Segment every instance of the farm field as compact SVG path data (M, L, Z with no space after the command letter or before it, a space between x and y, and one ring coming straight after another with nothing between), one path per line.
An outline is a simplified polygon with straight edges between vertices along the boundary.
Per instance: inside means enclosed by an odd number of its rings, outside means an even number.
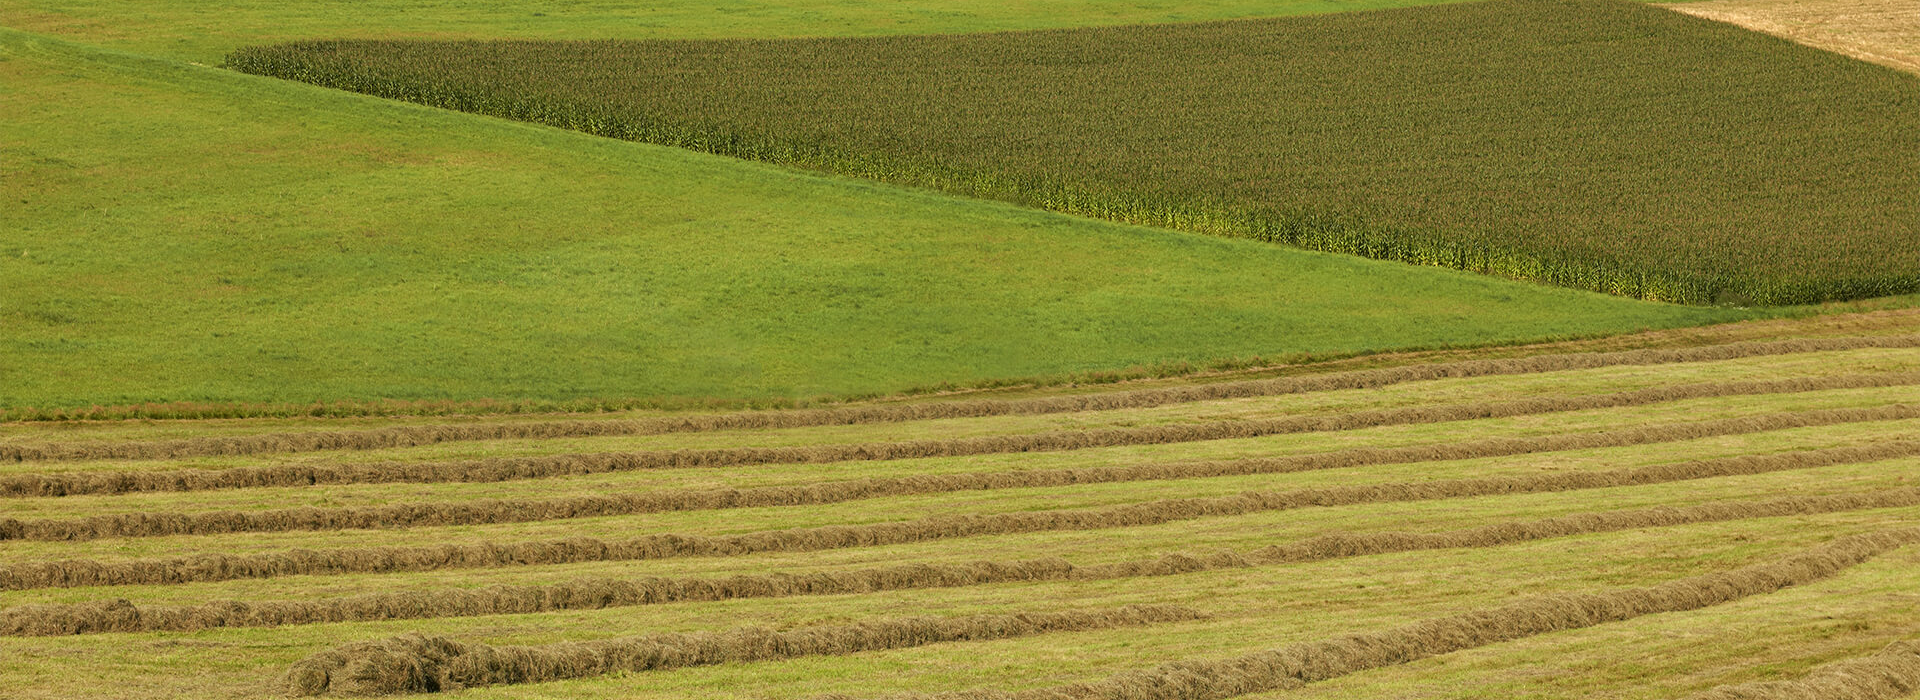
M1920 7L1897 0L1712 0L1670 6L1675 11L1733 24L1784 37L1813 46L1906 71L1920 73Z
M345 40L241 48L226 59L233 68L424 104L1018 203L1104 219L1268 241L1664 301L1782 305L1909 293L1920 288L1920 123L1920 78L1733 27L1627 1L1491 0L1392 10L1222 22L960 35L786 40L496 41Z
M955 698L1533 698L1814 697L1739 685L1882 678L1884 688L1817 697L1908 699L1920 616L1911 575L1920 563L1920 312L1896 309L1504 349L1385 356L1339 365L749 413L13 423L0 430L0 673L10 698L272 697L297 693L458 691L466 698L883 698L905 693Z
M1900 67L1920 26L1899 2L1715 0L1669 7L1598 0L978 0L312 0L0 0L0 700L347 697L825 700L1586 700L1920 700L1920 294L1916 292L1915 77L1839 55ZM615 109L591 114L453 111L234 70L258 58L317 83L376 66L397 98L450 74L487 96L484 52L547 61L586 46ZM796 85L865 81L946 124L933 133L869 100L830 102L768 89L764 61L780 52ZM1190 187L1209 178L1270 194L1280 178L1341 208L1243 211ZM1359 257L1247 239L1267 215L1307 215L1283 231L1418 246ZM1426 124L1357 163L1317 146L1382 126L1372 92L1397 95L1392 118ZM582 134L630 122L638 89L613 72L679 81L652 136ZM1132 168L1163 184L1048 201L1042 180L914 178L1032 173L1106 185ZM1194 126L1264 99L1273 108L1220 133L1257 146L1230 151L1191 136ZM546 72L494 76L550 106L593 107ZM946 89L1028 133L1006 140L941 110ZM1544 233L1543 245L1470 264L1470 245ZM687 142L723 105L747 139ZM1275 156L1259 131L1305 115L1296 149ZM744 153L796 127L827 146ZM961 153L981 169L898 171ZM1118 124L1160 140L1101 150ZM738 80L724 92L698 74L726 62ZM1103 104L1096 88L1118 83L1139 99ZM1455 147L1439 174L1421 144ZM1666 160L1621 156L1632 138ZM1472 231L1420 227L1449 215Z
M0 280L0 406L50 409L150 402L553 401L646 397L658 403L771 402L1190 363L1531 341L1730 321L1773 312L1660 306L1457 274L1111 224L405 105L0 29L0 121ZM145 7L202 17L203 11L168 3ZM784 24L795 33L827 32L831 25Z
M1063 27L1198 21L1326 13L1426 5L1460 0L1138 0L1120 4L1098 0L982 0L960 4L930 0L656 0L642 4L604 0L315 0L293 4L263 0L222 0L193 10L167 0L0 0L0 26L139 53L216 65L230 52L243 46L290 40L342 38L539 38L546 39L783 37L967 33Z

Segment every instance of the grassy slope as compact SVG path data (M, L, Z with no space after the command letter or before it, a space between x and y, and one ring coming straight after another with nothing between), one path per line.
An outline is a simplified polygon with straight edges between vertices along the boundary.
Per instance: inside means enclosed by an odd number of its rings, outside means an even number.
M1209 620L1141 630L1086 633L594 678L467 691L471 698L809 698L826 691L873 697L896 691L1041 687L1184 658L1212 658L1507 603L1519 596L1640 586L1769 559L1836 536L1917 522L1920 508L1899 508L1644 529L1479 549L1425 551L1144 579L1027 583L863 594L688 603L540 614L96 636L0 639L0 670L19 697L261 697L286 665L331 644L419 631L497 643L542 643L654 632L853 622L862 618L1177 602L1213 613ZM191 584L0 592L0 605L124 598L139 604L190 603L212 599L275 600L505 584L545 585L583 577L705 576L1058 556L1080 565L1177 551L1242 550L1334 531L1438 531L1585 512L1912 487L1918 459L1904 459L1636 487L1296 510L1109 530L1035 533L828 551L374 575L306 576ZM1672 698L1717 684L1799 674L1815 664L1872 652L1893 639L1920 635L1920 607L1912 606L1913 547L1826 581L1700 611L1655 616L1506 643L1346 677L1274 697L1353 698L1391 697ZM230 552L671 532L716 533L918 517L926 514L1053 509L1257 490L1600 470L1920 437L1920 421L1897 421L1602 449L1261 476L923 495L837 505L709 511L473 527L3 543L0 564L67 557L118 559L212 551ZM190 511L295 504L458 501L488 493L536 497L579 489L604 493L730 484L804 483L874 475L1125 463L1407 444L1696 421L1751 413L1901 402L1912 392L1876 390L1700 400L1636 409L1132 449L732 470L675 470L488 485L371 485L14 501L28 517L66 517L131 508ZM1588 393L1656 383L1812 376L1849 371L1904 371L1920 361L1914 352L1876 350L1404 384L1381 389L1208 402L1151 409L778 431L769 438L802 442L1031 431L1037 423L1086 426L1291 414L1485 398ZM423 459L462 446L323 455L316 458ZM679 444L734 445L767 432L677 436ZM36 437L51 440L72 431L46 424ZM75 469L114 469L111 463L77 463ZM288 458L266 456L225 463L272 462Z
M7 32L0 42L5 206L0 215L0 319L0 405L64 405L182 399L293 401L372 397L781 396L883 391L935 382L1085 370L1182 359L1496 341L1737 319L1741 312L1663 307L1447 273L1099 223L418 108Z
M654 0L642 3L603 0L311 0L294 4L269 0L220 0L186 7L170 0L0 0L0 26L69 37L90 43L143 53L214 64L236 47L267 42L323 38L691 38L873 35L978 32L1037 28L1190 21L1334 12L1455 2L1460 0L1164 0L978 0L959 4L945 0Z

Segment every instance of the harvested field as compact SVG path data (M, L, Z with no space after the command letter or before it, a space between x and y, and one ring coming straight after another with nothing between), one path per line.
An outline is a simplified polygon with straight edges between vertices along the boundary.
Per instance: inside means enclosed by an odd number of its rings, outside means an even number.
M484 685L538 682L627 671L651 671L703 665L763 661L815 655L835 655L947 642L1013 638L1050 632L1091 630L1193 620L1204 616L1188 608L1157 606L1086 612L1050 612L958 618L918 618L869 620L856 625L812 627L782 632L751 628L704 634L624 638L533 647L495 647L416 635L332 649L299 662L289 673L294 695L316 695L331 691L361 694L440 692Z
M1694 387L1684 392L1662 392L1490 406L1468 406L1273 421L1250 426L1244 421L1170 429L1141 429L1093 434L1054 434L1015 439L901 443L793 450L586 454L449 463L390 463L150 472L120 471L106 473L22 474L0 476L0 496L51 496L397 482L490 482L651 469L746 466L773 463L835 462L862 459L891 459L1058 450L1058 445L1085 441L1069 449L1134 444L1158 444L1425 423L1640 405L1659 401L1647 397L1700 398L1704 392L1765 393L1910 386L1920 383L1920 373ZM1298 458L1283 466L1267 460L1228 465L1164 465L1158 468L1055 475L1058 481L1105 481L1162 478L1150 474L1201 476L1307 469L1313 464L1358 465L1364 460L1442 459L1583 447L1638 441L1647 443L1802 426L1920 418L1920 407L1897 404L1865 409L1838 409L1751 417L1605 434L1533 439L1529 444L1513 443L1434 446L1423 453L1406 448L1388 455L1348 452L1323 457L1319 462ZM747 504L789 504L812 496L790 489L749 494L695 496L683 502L736 501ZM863 492L915 493L934 487L872 482L864 488L845 483L831 487ZM1029 485L1045 485L1046 476L1029 472L1019 476ZM952 485L951 489L997 487L983 477L976 486ZM665 499L654 510L687 508ZM1000 480L1004 489L1019 483Z
M1711 0L1669 6L1671 10L1780 36L1815 47L1909 72L1920 73L1920 6L1901 0Z
M416 421L271 418L141 424L30 422L0 426L15 459L0 470L0 672L8 699L209 697L455 692L471 698L1095 698L1366 697L1501 693L1530 698L1898 698L1912 689L1911 639L1920 638L1914 572L1920 561L1920 316L1881 315L1868 335L1835 316L1769 324L1771 336L1729 335L1684 347L1472 357L1287 377L1263 370L1139 386L1035 388L992 401L964 396L762 413ZM1660 672L1629 675L1635 649L1657 649ZM1550 683L1527 670L1588 663L1621 672L1554 672ZM143 679L102 690L87 680L99 672ZM1705 645L1674 628L1713 630Z
M194 606L137 606L123 599L66 605L21 606L0 613L0 635L41 636L117 632L192 631L215 627L249 627L530 613L743 598L864 593L915 588L943 588L1045 580L1094 580L1182 574L1211 569L1256 566L1429 549L1488 547L1554 537L1742 519L1920 506L1920 488L1762 502L1739 502L1586 514L1535 521L1503 523L1442 533L1331 533L1300 542L1269 546L1245 553L1227 551L1164 554L1150 559L1084 566L1053 559L937 565L923 564L799 575L742 575L719 579L582 580L548 586L449 590L302 601L220 601ZM179 583L190 580L190 574L149 566L159 577L141 579L136 568L109 573L110 566L49 568L37 582L17 574L1 579L9 588L96 585Z
M931 695L901 695L892 697L952 700L1049 700L1057 698L1113 700L1213 700L1275 690L1289 689L1362 671L1529 636L1625 620L1644 615L1697 609L1827 578L1889 550L1920 542L1920 530L1908 529L1846 539L1775 562L1638 589L1549 597L1422 622L1379 633L1353 635L1266 651L1221 661L1178 662L1097 682L1022 692L983 690Z
M1920 641L1903 641L1891 645L1872 656L1846 660L1817 668L1805 677L1793 680L1752 683L1722 687L1694 696L1688 700L1901 700L1920 692Z
M1810 451L1575 474L1382 484L1285 492L1248 492L1234 497L1153 501L1097 510L988 515L939 516L920 521L765 532L719 538L673 534L656 535L607 547L612 557L626 559L726 555L757 551L794 551L1055 529L1095 529L1300 507L1612 487L1920 457L1920 439ZM661 507L656 500L607 498L541 502L495 502L452 507L408 506L367 509L308 509L255 512L141 513L73 519L0 520L0 541L21 539L67 541L115 537L150 537L300 530L373 529L525 522L695 509ZM738 508L723 496L708 499L708 509ZM962 481L949 490L985 490ZM773 505L805 504L801 497Z
M1553 354L1502 360L1472 360L1310 376L1252 380L1088 395L1011 400L962 401L647 419L469 425L436 425L351 432L315 432L257 435L235 438L96 444L0 445L0 460L29 461L111 459L165 459L196 456L375 449L459 441L623 435L799 427L1008 415L1022 415L1147 408L1168 404L1349 389L1373 388L1412 381L1551 372L1614 366L1653 365L1871 348L1920 348L1920 335L1893 335L1735 343L1680 349L1653 349L1600 353Z

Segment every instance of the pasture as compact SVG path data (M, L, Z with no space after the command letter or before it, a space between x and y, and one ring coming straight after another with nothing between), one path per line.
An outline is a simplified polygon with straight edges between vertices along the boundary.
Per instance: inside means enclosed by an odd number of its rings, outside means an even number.
M453 692L463 697L892 697L905 692L955 698L1487 697L1736 697L1723 687L1760 682L1812 682L1857 667L1898 680L1912 663L1893 642L1920 637L1912 584L1920 509L1920 314L1885 311L1469 353L1433 353L1188 379L732 414L300 419L10 424L0 435L0 670L11 697L255 697L296 694Z
M641 404L768 403L1163 366L1593 336L1749 318L1755 311L1661 306L1465 275L1112 224L407 105L0 29L0 121L0 280L0 407L54 409L156 402L309 404L313 402L646 400Z

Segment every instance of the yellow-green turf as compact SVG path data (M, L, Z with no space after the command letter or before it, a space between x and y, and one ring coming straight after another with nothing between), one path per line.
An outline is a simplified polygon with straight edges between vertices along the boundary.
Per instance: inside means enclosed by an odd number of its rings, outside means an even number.
M368 99L16 31L0 35L0 264L0 406L77 406L177 400L298 402L361 399L764 399L875 393L920 386L1224 358L1486 344L1736 320L1751 311L1663 307L1447 272L1113 225ZM212 20L231 31L331 32L348 19L374 33L390 23L331 4L305 25L248 4L34 5L12 2L0 9L0 26L24 25L104 42ZM833 33L835 21L797 11L765 26L793 34ZM997 14L1079 21L1030 3L1010 3ZM1177 19L1168 2L1125 20Z

